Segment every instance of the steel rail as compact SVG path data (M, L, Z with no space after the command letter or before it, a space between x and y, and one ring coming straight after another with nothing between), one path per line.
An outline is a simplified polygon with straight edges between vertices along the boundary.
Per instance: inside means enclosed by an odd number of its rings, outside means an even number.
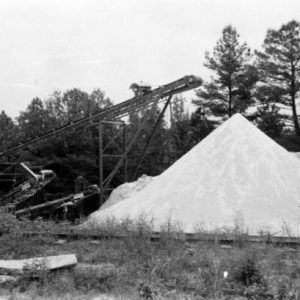
M242 234L232 235L228 234L200 233L170 233L168 238L168 234L152 231L141 235L145 238L149 238L150 241L159 241L167 238L190 243L212 243L222 245L230 245L235 246L252 244L270 246L284 246L296 248L300 248L300 237L269 236L261 236ZM29 236L37 236L46 235L58 238L65 238L68 240L76 240L85 239L89 240L116 239L125 239L139 237L139 232L131 231L133 232L121 233L111 232L104 230L91 231L74 228L67 230L54 230L50 232L36 231L24 231L24 235Z

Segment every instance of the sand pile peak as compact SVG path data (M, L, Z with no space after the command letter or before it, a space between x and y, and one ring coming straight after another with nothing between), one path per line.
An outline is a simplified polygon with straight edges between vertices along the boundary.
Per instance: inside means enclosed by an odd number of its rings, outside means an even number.
M94 213L87 222L100 223L110 216L120 220L126 218L136 219L142 216L152 221L156 229L168 221L178 225L186 232L192 232L199 227L209 230L225 227L243 226L252 233L256 233L260 230L267 230L272 232L281 233L284 227L288 227L294 235L298 235L298 223L300 219L300 161L272 140L241 115L236 114L225 122L160 175L155 178L143 189L127 199L108 208Z

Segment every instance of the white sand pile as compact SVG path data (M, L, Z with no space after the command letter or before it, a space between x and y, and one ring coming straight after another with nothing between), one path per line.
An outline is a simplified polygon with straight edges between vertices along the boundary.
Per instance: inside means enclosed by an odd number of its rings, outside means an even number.
M290 152L294 155L299 159L300 159L300 152Z
M102 210L107 208L127 198L131 197L136 193L140 191L144 188L152 181L154 177L151 177L146 175L142 175L139 179L133 182L128 182L123 184L119 186L115 189L112 192L110 196L105 203L101 206L99 210Z
M155 229L159 229L161 225L170 222L179 225L186 232L193 232L200 227L207 230L212 230L226 226L233 227L238 223L248 229L251 234L256 234L261 229L282 235L287 233L282 228L287 225L292 235L298 235L298 226L300 219L300 161L259 130L251 123L238 113L215 130L207 137L144 188L127 199L91 215L87 224L100 223L111 217L121 220L126 218L137 219L142 216L147 220L152 219Z

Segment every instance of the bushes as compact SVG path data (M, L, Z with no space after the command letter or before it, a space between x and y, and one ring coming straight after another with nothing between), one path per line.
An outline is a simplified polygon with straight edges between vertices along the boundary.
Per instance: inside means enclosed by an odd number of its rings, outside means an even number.
M233 272L233 279L237 282L247 287L255 284L259 284L258 285L262 283L262 276L257 263L258 259L257 257L257 253L252 250L253 251L245 250L245 251L234 263L236 264L235 268Z
M149 227L140 225L137 231L130 231L131 224L125 222L122 228L109 225L110 233L128 233L127 238L117 239L105 239L98 241L93 241L88 239L73 241L60 245L55 244L53 238L41 236L29 237L9 231L0 238L0 258L25 258L46 255L55 255L69 253L76 253L79 262L94 264L111 263L118 267L115 276L99 279L92 271L85 274L77 273L72 269L50 272L35 269L27 270L13 288L37 295L59 298L66 294L72 295L86 293L110 293L122 295L126 294L131 299L151 298L156 299L176 299L175 295L182 295L178 299L233 299L238 296L250 299L297 299L297 293L300 288L300 257L298 251L290 251L284 248L275 248L269 245L259 249L249 245L246 236L238 246L222 248L217 243L199 242L191 244L184 241L181 233L165 230L162 235L162 239L155 241L150 241L151 231ZM52 226L36 222L31 226Z

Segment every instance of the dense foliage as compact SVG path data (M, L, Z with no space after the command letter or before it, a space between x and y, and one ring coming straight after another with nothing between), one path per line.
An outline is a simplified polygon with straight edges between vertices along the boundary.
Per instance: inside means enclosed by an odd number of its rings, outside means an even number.
M296 102L300 89L300 23L293 20L288 23L281 26L279 30L268 30L266 37L263 44L263 52L257 52L258 62L258 66L260 73L261 80L264 84L263 87L266 86L270 89L269 92L273 97L273 101L288 105L292 111L292 118L296 134L300 137L300 130L297 112Z

